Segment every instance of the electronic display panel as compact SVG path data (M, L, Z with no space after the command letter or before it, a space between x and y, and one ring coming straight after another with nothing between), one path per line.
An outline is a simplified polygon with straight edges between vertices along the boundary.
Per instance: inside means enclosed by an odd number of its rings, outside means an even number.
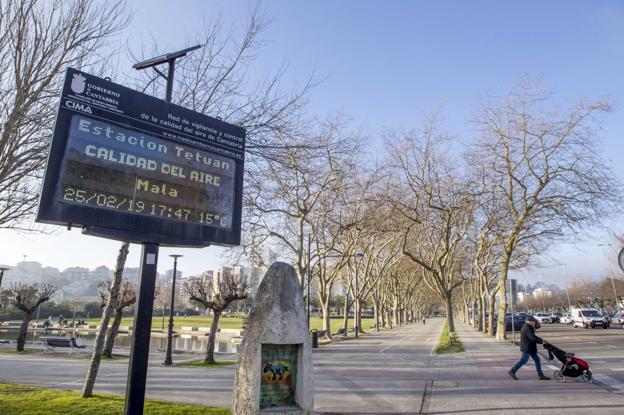
M37 220L46 223L81 225L90 233L137 242L150 242L179 246L204 246L209 244L236 245L240 242L240 228L245 131L240 128L87 74L70 69L67 74L43 186Z

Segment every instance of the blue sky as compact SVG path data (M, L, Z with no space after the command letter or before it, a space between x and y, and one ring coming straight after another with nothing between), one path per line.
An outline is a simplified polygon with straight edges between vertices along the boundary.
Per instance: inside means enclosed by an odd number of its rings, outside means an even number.
M473 133L467 121L485 95L502 95L525 75L541 80L543 87L554 92L561 103L573 103L577 98L609 99L615 108L605 121L604 152L612 162L620 179L624 182L624 171L620 162L624 154L622 139L624 135L624 1L524 1L520 2L480 1L276 1L264 1L263 8L273 20L263 37L265 42L250 73L251 78L265 76L283 65L287 66L284 87L303 84L312 73L324 81L311 92L310 114L323 116L340 110L353 119L354 125L365 125L373 146L385 128L409 128L417 125L423 113L438 107L442 108L445 129L469 143ZM129 3L135 13L133 24L119 40L134 47L153 38L158 40L162 51L179 49L194 43L194 33L201 31L203 23L219 16L235 36L242 30L249 8L248 1L133 1ZM0 252L0 263L14 264L25 254L31 259L59 267L77 264L91 267L114 264L116 243L83 236L77 231L61 231L55 236L24 236L0 230L0 238L10 244ZM579 246L558 245L549 254L569 266L570 274L583 273L597 275L607 271L608 254L596 243L608 241L605 235L593 232L594 240L585 239ZM203 250L183 250L186 257L180 264L186 274L200 272L218 261L218 248L208 248ZM540 272L546 280L561 284L561 269L556 267L530 271L518 277L531 282L538 281ZM134 247L129 262L138 263L139 248ZM170 266L162 260L159 268L166 269ZM163 249L162 256L174 251ZM614 230L624 230L615 223ZM131 64L122 61L121 68Z

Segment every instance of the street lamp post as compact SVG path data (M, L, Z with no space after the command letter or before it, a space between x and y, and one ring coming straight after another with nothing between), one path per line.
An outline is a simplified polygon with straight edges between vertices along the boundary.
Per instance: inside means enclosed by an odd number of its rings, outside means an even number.
M615 298L616 306L618 313L621 313L620 305L614 281L613 272L611 266L609 267L610 271L610 278L611 280ZM598 246L613 246L613 244L598 244Z
M184 255L172 254L170 257L174 258L173 278L172 285L171 300L169 312L169 319L167 341L166 355L164 363L165 366L169 366L173 365L172 358L172 341L174 321L173 318L173 314L175 298L175 286L177 270L177 259Z
M566 294L569 307L569 312L571 312L571 304L567 279L567 273L565 265L567 264L561 264L563 272L564 281L566 290Z
M10 268L6 267L0 267L0 289L2 285L2 283L4 272L10 270Z
M310 330L310 320L311 316L310 312L311 280L312 275L311 270L312 265L311 262L311 239L309 234L308 237L308 245L307 249L308 253L307 286L307 312L308 326L308 330Z

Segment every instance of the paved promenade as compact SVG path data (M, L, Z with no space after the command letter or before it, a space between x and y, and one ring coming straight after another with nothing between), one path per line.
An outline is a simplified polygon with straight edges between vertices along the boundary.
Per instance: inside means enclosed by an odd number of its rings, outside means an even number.
M624 392L603 385L585 384L575 380L565 384L537 380L534 367L525 367L518 372L519 382L512 379L505 373L519 355L517 349L506 343L501 343L475 332L468 326L456 323L467 351L459 355L433 356L432 351L443 323L443 319L430 319L426 325L416 324L377 333L372 332L357 341L353 339L322 347L314 351L315 371L315 410L322 414L584 414L594 409L599 414L624 414ZM210 369L187 367L161 367L162 354L152 354L148 376L147 396L151 398L180 401L220 407L231 406L234 367ZM69 359L32 354L18 356L0 352L0 381L57 388L80 390L89 359ZM96 386L96 392L124 393L127 368L127 359L103 363ZM553 370L544 362L546 374L551 375ZM232 356L220 356L221 359L232 359Z
M518 371L519 382L511 379L506 373L520 355L519 349L508 343L502 343L476 332L471 328L461 323L456 323L467 351L461 355L436 357L432 373L433 382L431 394L426 400L422 413L435 414L586 414L590 411L600 414L624 414L624 394L601 384L586 384L577 379L572 379L563 385L554 381L538 381L534 365L526 366ZM557 367L542 358L543 371L550 377Z

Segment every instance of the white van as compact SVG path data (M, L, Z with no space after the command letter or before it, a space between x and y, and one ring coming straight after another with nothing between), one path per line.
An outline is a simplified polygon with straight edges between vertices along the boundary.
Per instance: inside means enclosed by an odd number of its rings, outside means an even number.
M609 327L609 324L606 318L602 316L599 310L591 308L579 308L571 307L571 313L573 320L573 326L576 327L592 328L601 327L605 329Z

